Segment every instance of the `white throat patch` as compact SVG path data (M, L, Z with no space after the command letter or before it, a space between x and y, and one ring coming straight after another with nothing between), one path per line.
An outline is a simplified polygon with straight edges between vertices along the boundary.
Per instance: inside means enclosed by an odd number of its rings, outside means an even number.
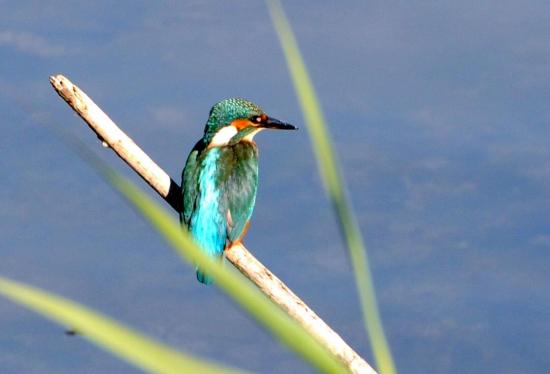
M216 132L216 133L210 142L208 146L211 147L220 146L224 146L228 144L229 142L238 132L237 128L231 125L222 128Z
M264 129L262 128L257 128L248 135L243 138L243 140L251 142L253 141L253 137L262 130Z

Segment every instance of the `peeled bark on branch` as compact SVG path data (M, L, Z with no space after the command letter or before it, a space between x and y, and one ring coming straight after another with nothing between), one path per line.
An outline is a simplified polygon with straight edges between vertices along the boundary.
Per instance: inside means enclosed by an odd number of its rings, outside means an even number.
M153 188L173 208L178 212L181 210L182 199L179 185L163 170L129 137L80 89L68 79L62 75L50 76L50 81L55 90L86 123L102 142L109 147ZM241 244L237 244L225 251L225 257L244 275L250 280L275 303L301 325L318 341L347 367L351 373L375 373L374 369L362 358L339 336L279 279L262 264Z

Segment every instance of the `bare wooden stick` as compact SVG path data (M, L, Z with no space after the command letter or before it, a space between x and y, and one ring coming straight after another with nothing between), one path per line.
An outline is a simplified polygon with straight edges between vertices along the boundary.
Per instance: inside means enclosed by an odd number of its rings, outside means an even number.
M103 143L107 145L177 211L181 211L181 204L180 187L140 148L81 90L68 79L62 75L50 76L50 82L56 91L89 126ZM274 302L307 330L310 334L333 354L348 368L351 373L375 373L374 369L362 358L339 336L279 279L262 264L241 244L237 244L225 251L226 258L244 275L249 279Z

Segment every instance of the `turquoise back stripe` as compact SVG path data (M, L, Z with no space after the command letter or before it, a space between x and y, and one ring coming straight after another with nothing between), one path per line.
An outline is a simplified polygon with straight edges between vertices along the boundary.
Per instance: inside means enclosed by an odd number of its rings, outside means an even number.
M202 187L198 198L196 211L191 220L190 224L191 232L197 243L203 247L210 256L222 256L226 239L226 224L225 217L221 214L219 204L221 199L219 190L217 190L215 183L217 176L217 164L220 154L219 148L214 148L209 150L202 164L202 168L199 175L199 185Z

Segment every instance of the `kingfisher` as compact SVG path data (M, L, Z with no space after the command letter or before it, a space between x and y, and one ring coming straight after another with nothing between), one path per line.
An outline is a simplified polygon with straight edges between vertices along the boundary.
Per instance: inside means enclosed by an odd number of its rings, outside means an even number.
M196 144L189 155L182 173L182 181L181 185L183 204L183 208L180 214L180 222L190 233L196 242L210 256L222 259L225 248L230 248L232 244L241 242L248 229L255 202L258 183L258 148L253 139L256 134L264 129L297 130L295 126L278 120L267 115L258 105L241 98L231 98L220 101L211 108L204 130L204 135ZM211 284L214 279L196 267L196 274L198 281L204 284Z

